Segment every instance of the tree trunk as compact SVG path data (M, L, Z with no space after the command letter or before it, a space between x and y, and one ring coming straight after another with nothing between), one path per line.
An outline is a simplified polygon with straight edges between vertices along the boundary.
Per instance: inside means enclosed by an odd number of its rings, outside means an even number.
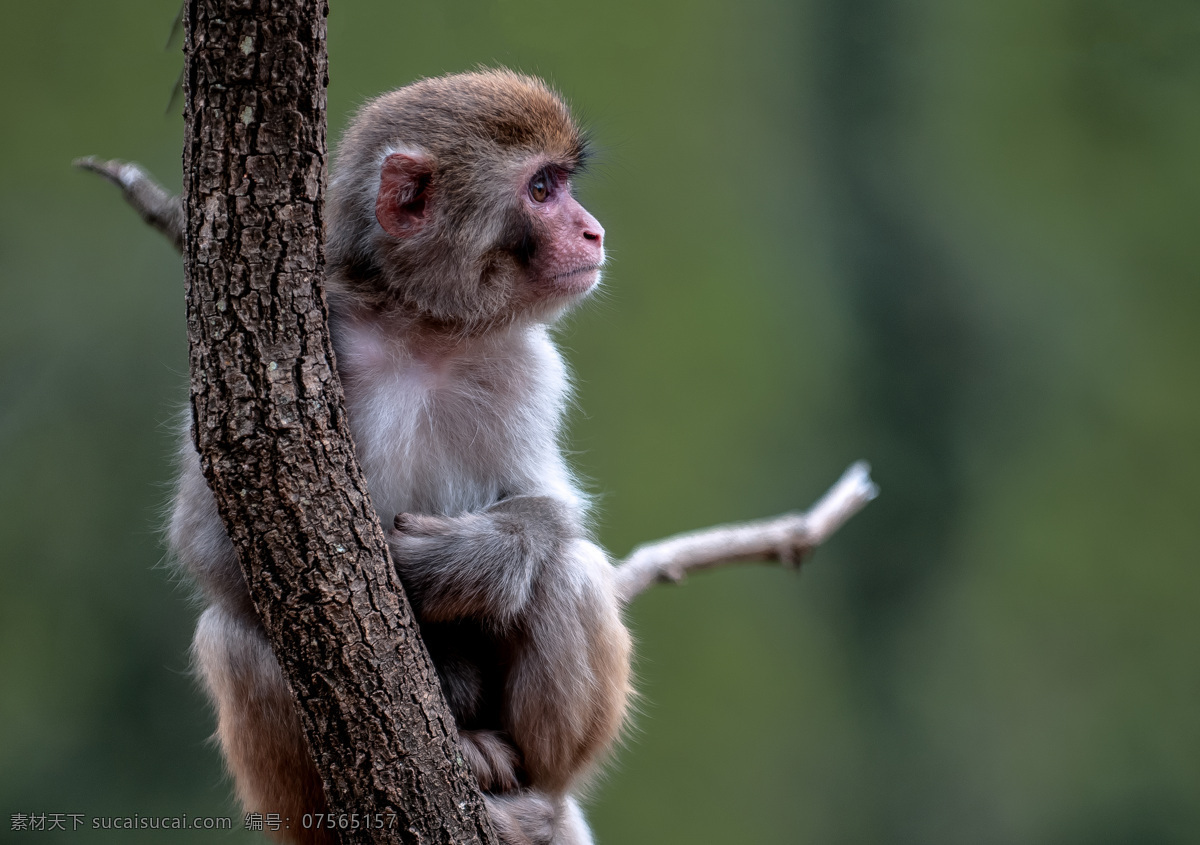
M341 387L334 368L323 290L323 200L326 175L326 3L287 0L187 0L186 16L184 196L187 307L194 440L259 614L297 700L313 757L322 773L334 823L347 827L344 842L496 842L472 775L458 754L456 728L388 554L349 436Z

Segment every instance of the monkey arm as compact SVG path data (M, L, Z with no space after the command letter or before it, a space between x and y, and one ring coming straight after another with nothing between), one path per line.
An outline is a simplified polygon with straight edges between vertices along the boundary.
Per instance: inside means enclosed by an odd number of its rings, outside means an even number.
M511 664L505 684L503 725L522 755L529 787L561 796L594 766L619 733L630 692L630 640L621 620L613 570L603 550L583 537L568 505L548 496L515 496L479 512L453 517L401 514L388 537L396 567L417 616L425 623L472 618L506 637L511 649ZM476 774L491 785L497 766L470 759ZM468 733L462 736L469 746L477 739Z
M396 517L388 539L398 574L420 619L435 622L474 617L503 630L520 616L529 603L537 581L546 565L561 556L565 544L580 533L562 502L543 496L512 496L480 512L451 517L402 513Z

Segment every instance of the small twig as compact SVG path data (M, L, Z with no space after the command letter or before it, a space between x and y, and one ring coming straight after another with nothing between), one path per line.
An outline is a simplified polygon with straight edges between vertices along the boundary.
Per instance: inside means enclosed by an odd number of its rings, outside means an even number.
M627 603L654 583L678 583L689 573L718 567L727 563L774 560L799 566L802 558L827 539L845 522L878 495L879 489L870 478L868 463L858 462L851 466L831 489L806 513L785 514L771 519L716 527L679 535L638 547L616 570L619 596Z
M73 161L74 166L100 175L119 187L127 201L147 223L165 235L180 252L183 248L184 217L181 200L157 182L138 165L115 160L103 161L93 155Z

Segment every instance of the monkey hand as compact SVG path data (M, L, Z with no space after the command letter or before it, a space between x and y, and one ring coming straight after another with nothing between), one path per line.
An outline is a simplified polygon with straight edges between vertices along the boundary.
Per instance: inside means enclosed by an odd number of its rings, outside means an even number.
M567 839L556 838L556 828L560 827L560 815L568 811L561 800L555 801L550 796L531 790L520 790L499 795L485 794L484 798L492 823L503 845L552 845L559 842L583 843L592 841L590 836Z
M551 497L521 495L503 499L481 511L455 516L404 513L397 515L387 538L398 574L419 617L424 621L448 621L470 617L501 630L521 616L543 567L560 555L567 542L580 534L565 505Z
M468 765L474 773L482 791L492 793L501 793L515 791L521 786L525 776L520 752L507 734L501 731L472 729L464 729L459 732L461 750Z

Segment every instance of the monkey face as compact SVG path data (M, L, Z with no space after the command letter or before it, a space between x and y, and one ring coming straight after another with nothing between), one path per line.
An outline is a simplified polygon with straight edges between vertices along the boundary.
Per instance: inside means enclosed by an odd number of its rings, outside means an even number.
M603 226L572 196L568 164L525 155L505 168L493 162L439 168L428 155L406 152L389 154L380 165L380 181L375 200L375 219L387 240L390 266L408 270L401 278L393 277L409 305L435 319L487 324L521 318L549 320L595 287L604 261ZM514 158L495 148L496 158Z
M588 292L597 283L604 260L603 227L572 195L566 172L556 166L547 165L538 169L523 187L522 196L525 213L530 216L539 248L529 260L531 292L538 298L576 298Z
M512 321L552 319L596 286L604 259L603 228L572 196L569 178L582 164L587 147L561 99L539 80L499 70L424 80L369 103L347 133L340 150L338 172L331 186L329 253L331 270L373 302L400 309L420 319L470 330Z
M507 182L510 193L504 214L505 224L489 250L483 281L484 286L505 292L506 304L513 314L548 321L584 296L597 284L604 261L604 228L572 195L568 170L561 164L534 157Z

